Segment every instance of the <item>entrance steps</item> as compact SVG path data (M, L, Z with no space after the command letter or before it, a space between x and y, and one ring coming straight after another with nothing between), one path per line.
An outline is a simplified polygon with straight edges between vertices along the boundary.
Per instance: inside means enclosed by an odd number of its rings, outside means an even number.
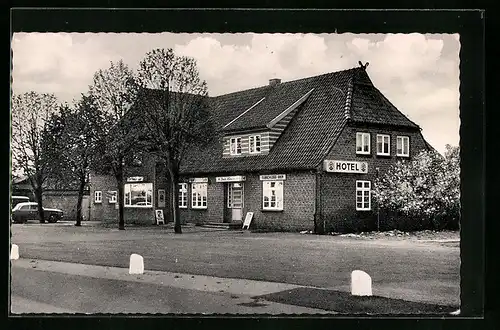
M201 227L210 228L215 228L231 230L237 230L242 228L243 222L241 221L234 221L229 223L219 222L206 222L201 225Z

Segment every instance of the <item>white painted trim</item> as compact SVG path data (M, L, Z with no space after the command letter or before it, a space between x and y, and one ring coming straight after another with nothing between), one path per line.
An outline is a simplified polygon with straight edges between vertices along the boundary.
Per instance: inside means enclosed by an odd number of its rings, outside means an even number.
M391 136L388 134L377 134L376 137L376 151L377 155L386 156L390 156L391 148ZM379 152L378 146L379 144L379 137L382 138L382 148L383 150L384 143L384 139L387 138L388 140L388 150L385 154L382 149L382 152Z
M224 128L228 127L230 125L246 113L263 101L266 98L264 97L242 113L232 120L227 124L224 126L222 127Z
M311 94L314 89L314 88L308 92L296 101L290 106L280 114L272 120L266 125L268 128L272 128L273 126L287 115L305 101L310 94Z

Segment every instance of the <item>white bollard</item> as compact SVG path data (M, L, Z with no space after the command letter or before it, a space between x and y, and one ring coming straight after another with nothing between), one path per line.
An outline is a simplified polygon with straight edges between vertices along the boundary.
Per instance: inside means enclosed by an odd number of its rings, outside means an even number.
M129 274L143 274L144 270L144 264L143 257L137 254L132 254L130 257L130 263L129 270Z
M12 244L11 251L10 259L13 260L18 260L19 258L19 249L18 245L14 244Z
M356 270L351 273L351 294L358 296L372 296L372 281L370 276L365 272L360 270Z

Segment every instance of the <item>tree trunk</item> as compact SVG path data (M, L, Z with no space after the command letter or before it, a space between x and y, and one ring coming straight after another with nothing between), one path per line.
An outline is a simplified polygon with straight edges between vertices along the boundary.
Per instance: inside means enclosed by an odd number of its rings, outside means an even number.
M81 226L82 218L82 204L83 196L85 185L85 178L83 178L83 181L81 178L78 192L77 209L76 221L75 226Z
M169 177L170 175L171 200L170 198L171 203L172 215L174 223L174 232L177 234L182 234L181 223L179 213L179 205L178 201L179 197L178 195L179 191L178 185L179 179L178 169L170 164L168 167Z
M124 187L123 170L123 166L121 161L120 160L120 165L118 171L117 170L116 180L118 187L118 195L119 215L119 230L125 230L124 217Z
M45 223L45 221L42 202L43 192L42 188L41 187L37 187L34 192L35 193L35 197L38 205L38 211L39 219L40 223Z

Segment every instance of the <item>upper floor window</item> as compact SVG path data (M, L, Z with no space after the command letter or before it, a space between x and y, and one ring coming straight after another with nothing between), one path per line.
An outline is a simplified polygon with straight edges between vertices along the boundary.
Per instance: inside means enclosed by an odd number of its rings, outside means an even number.
M409 137L407 136L397 136L397 156L409 157Z
M242 150L241 145L241 137L232 137L234 138L230 138L230 154L233 155L240 155Z
M249 153L251 154L260 153L261 151L261 135L250 135L249 138Z
M390 155L390 136L388 135L381 134L377 134L377 155Z
M367 133L359 132L357 133L356 134L356 153L359 154L370 154L370 133Z

